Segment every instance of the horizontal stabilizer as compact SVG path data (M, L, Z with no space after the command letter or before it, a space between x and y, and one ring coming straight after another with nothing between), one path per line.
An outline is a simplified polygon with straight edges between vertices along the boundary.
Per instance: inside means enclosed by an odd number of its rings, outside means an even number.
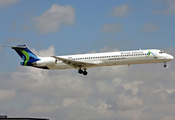
M5 47L18 48L27 48L27 46L25 45L17 45L15 46L3 46Z

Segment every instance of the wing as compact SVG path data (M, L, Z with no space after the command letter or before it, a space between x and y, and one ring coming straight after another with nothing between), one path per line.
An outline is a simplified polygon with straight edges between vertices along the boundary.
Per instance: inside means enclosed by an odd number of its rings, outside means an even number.
M62 60L62 62L75 68L86 68L94 66L98 66L101 62L102 64L102 61L95 61L89 62L85 61L87 62L81 61L77 61L64 58L56 56L50 56L56 59Z

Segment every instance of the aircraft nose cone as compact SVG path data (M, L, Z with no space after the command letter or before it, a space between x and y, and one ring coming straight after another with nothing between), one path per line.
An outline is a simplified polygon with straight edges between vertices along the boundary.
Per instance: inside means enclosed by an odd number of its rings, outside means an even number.
M170 56L169 54L168 59L173 60L174 58L171 54Z
M171 57L172 61L174 58L172 55Z

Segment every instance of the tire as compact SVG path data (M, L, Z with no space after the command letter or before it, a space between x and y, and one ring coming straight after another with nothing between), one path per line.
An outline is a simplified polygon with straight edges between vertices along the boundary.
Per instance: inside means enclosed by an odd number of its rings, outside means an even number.
M88 74L86 70L85 72L84 70L83 75L87 75Z
M164 65L164 67L167 67L167 65Z
M78 72L80 74L84 73L85 72L81 69L79 69Z

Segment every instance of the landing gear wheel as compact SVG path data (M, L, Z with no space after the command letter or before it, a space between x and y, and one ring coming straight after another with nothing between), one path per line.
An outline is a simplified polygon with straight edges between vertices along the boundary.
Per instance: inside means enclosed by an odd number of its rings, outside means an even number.
M87 75L88 73L85 68L84 70L80 69L79 69L78 72L80 74Z
M166 63L165 61L164 65L165 69L167 67Z
M167 66L168 65L164 65L165 69Z
M81 69L79 69L78 72L80 74L84 73L85 72Z
M88 74L86 70L85 72L84 70L83 75L87 75Z

